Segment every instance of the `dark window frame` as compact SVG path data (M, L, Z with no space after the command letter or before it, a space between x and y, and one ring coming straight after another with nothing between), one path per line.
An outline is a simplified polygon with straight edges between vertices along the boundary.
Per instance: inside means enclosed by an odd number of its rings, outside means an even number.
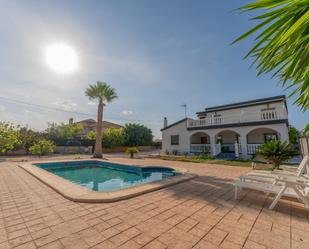
M180 138L179 140L180 136L178 135L171 135L170 137L171 141L171 145L179 145L179 142ZM177 141L174 140L175 138L176 140Z

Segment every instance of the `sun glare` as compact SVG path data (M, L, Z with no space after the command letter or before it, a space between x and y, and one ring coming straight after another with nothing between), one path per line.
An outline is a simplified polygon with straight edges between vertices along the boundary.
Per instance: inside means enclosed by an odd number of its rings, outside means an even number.
M78 57L76 51L71 47L63 43L54 43L56 44L49 45L45 50L45 59L48 66L54 71L58 73L65 74L71 73L75 71L77 69L78 65Z

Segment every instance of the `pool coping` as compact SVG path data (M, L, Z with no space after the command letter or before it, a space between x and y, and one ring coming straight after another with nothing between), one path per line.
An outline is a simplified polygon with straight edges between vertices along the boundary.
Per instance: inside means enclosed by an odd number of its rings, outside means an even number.
M151 192L186 181L190 180L198 176L197 175L188 173L187 169L171 166L161 166L167 168L172 168L181 174L158 181L142 184L119 190L107 192L93 191L83 187L70 181L45 170L34 165L34 164L59 162L90 161L98 161L116 163L131 166L144 168L149 167L154 167L154 165L136 165L127 163L119 162L115 160L107 160L91 158L92 159L71 159L61 160L35 161L19 164L20 167L57 192L66 198L74 202L95 203L103 203L114 202L127 199Z

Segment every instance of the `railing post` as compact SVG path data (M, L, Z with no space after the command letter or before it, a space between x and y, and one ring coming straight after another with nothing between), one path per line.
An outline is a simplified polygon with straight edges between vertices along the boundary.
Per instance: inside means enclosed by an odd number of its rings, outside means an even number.
M239 155L239 150L237 141L235 141L235 157L237 157L238 159Z
M217 145L218 149L218 153L219 155L222 151L221 142L219 141Z
M218 155L216 153L216 144L214 143L212 147L213 151L212 155L213 153L213 157L214 156Z

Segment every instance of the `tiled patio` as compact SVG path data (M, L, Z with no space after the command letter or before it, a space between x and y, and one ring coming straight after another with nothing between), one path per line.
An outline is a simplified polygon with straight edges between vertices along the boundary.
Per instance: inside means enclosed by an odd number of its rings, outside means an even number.
M309 248L309 230L308 217L309 211L304 209L301 204L287 200L281 201L275 212L267 209L271 199L260 193L248 192L243 191L240 200L234 202L232 179L246 172L247 168L200 164L174 162L148 159L133 160L137 164L164 165L176 165L187 168L192 172L199 174L199 178L124 201L107 204L91 204L75 203L64 198L20 168L13 162L0 163L0 249L13 248L71 248L75 249L84 248L125 248L129 249L142 248L224 248L228 249L237 248ZM123 161L130 160L123 158L116 161Z

